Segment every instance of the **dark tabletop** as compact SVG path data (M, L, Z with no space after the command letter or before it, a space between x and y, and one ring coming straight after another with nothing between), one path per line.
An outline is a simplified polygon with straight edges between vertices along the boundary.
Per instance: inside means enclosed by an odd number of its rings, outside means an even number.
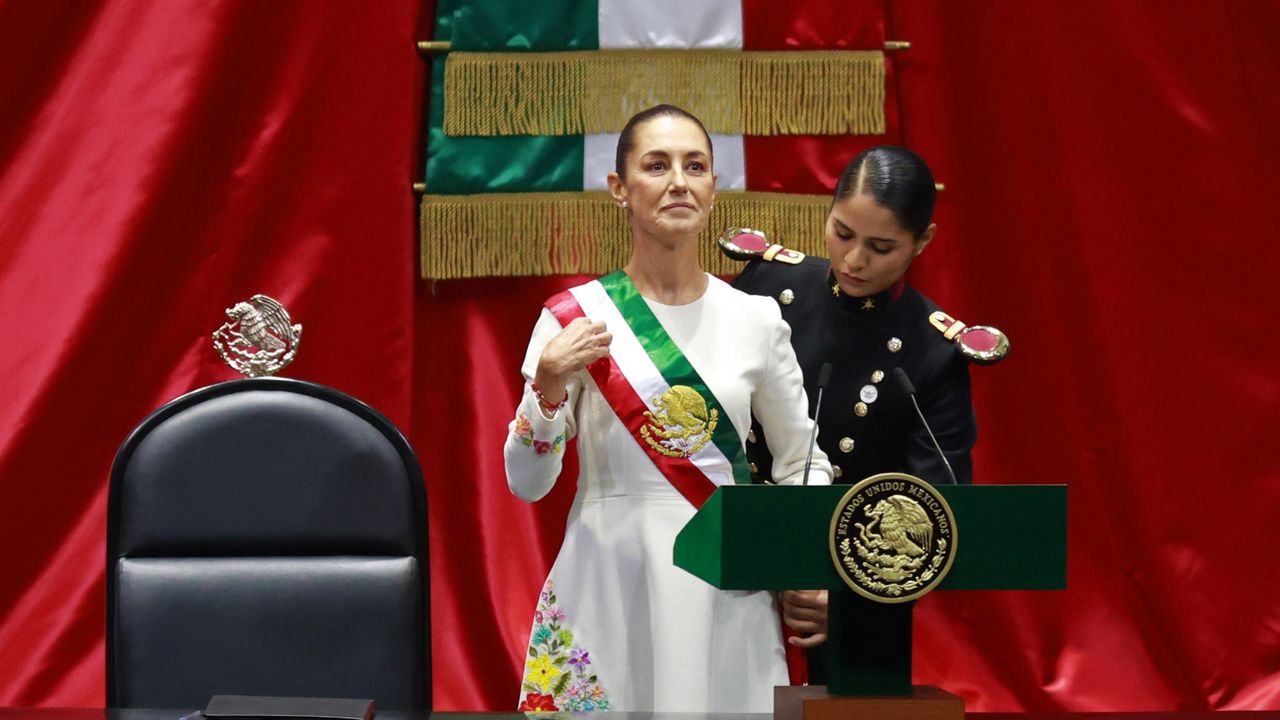
M967 720L1136 720L1143 718L1160 718L1164 720L1262 720L1266 718L1280 718L1280 711L1220 711L1196 711L1157 712L1079 713L966 713ZM42 709L0 708L0 718L32 720L177 720L193 711L188 710L79 708L75 709ZM607 718L611 720L769 720L772 716L768 714L615 712L602 713L551 713L548 717ZM524 713L423 713L378 711L377 720L445 720L526 720Z

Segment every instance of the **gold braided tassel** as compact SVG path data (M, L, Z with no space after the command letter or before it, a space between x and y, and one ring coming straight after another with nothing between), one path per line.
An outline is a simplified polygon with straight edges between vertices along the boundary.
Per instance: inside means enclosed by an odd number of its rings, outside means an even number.
M626 210L620 209L606 191L543 193L509 193L470 195L424 195L421 202L421 272L424 279L445 279L585 274L602 275L622 267L630 257L631 242ZM807 253L825 255L823 228L830 205L829 196L727 191L719 193L707 230L702 235L699 246L699 259L702 269L722 276L737 273L743 265L724 256L714 241L726 227L739 226L763 230L773 241Z
M883 52L808 51L791 52L743 53L742 80L743 134L764 136L777 135L873 135L885 133L885 70Z
M451 53L446 60L444 92L444 133L455 136L566 135L619 132L634 113L658 103L671 103L694 113L712 133L761 135L808 134L884 134L885 65L883 51L822 51L754 52L731 50L601 50L542 53Z

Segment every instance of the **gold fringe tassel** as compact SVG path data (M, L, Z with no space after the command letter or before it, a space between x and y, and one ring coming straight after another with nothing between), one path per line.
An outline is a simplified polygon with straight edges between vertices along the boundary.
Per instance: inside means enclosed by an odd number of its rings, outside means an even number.
M811 51L792 52L743 53L742 79L743 135L873 135L885 133L885 72L883 51Z
M885 65L883 51L826 51L748 52L733 50L601 50L546 53L450 53L446 62L444 93L444 131L448 136L553 135L618 132L635 112L659 103L674 103L699 117L711 133L763 135L806 134L884 134Z
M469 195L424 195L421 202L421 275L426 279L588 274L602 275L624 266L631 253L631 238L626 213L603 191L547 193L512 193ZM823 229L830 202L829 196L727 191L718 194L708 227L700 240L699 257L703 270L722 275L738 273L743 263L724 257L715 241L726 227L750 227L764 231L771 240L806 253L825 255Z

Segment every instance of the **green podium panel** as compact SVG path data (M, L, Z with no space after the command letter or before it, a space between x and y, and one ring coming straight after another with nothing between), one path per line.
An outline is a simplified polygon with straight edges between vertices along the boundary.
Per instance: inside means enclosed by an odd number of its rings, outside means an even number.
M830 694L847 696L911 694L911 603L881 604L854 594L836 572L830 550L831 515L850 486L750 486L725 486L716 491L677 536L674 548L674 564L719 589L735 590L831 589L827 650ZM938 589L1063 589L1066 585L1066 486L1057 485L999 486L936 486L955 516L955 560Z
M674 564L718 588L728 590L845 589L830 557L829 536L831 517L840 498L849 490L849 486L788 486L746 485L718 488L675 539ZM1066 485L995 486L955 485L935 487L955 513L957 533L955 562L939 589L1064 589L1066 584Z

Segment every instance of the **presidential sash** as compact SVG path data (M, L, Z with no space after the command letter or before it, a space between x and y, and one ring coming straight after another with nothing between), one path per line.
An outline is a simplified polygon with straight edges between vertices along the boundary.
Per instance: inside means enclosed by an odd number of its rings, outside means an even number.
M586 368L623 425L673 486L696 507L700 507L719 484L750 483L750 475L741 438L726 411L660 323L625 273L621 271L554 296L545 304L564 327L578 316L605 322L614 337L609 355Z

